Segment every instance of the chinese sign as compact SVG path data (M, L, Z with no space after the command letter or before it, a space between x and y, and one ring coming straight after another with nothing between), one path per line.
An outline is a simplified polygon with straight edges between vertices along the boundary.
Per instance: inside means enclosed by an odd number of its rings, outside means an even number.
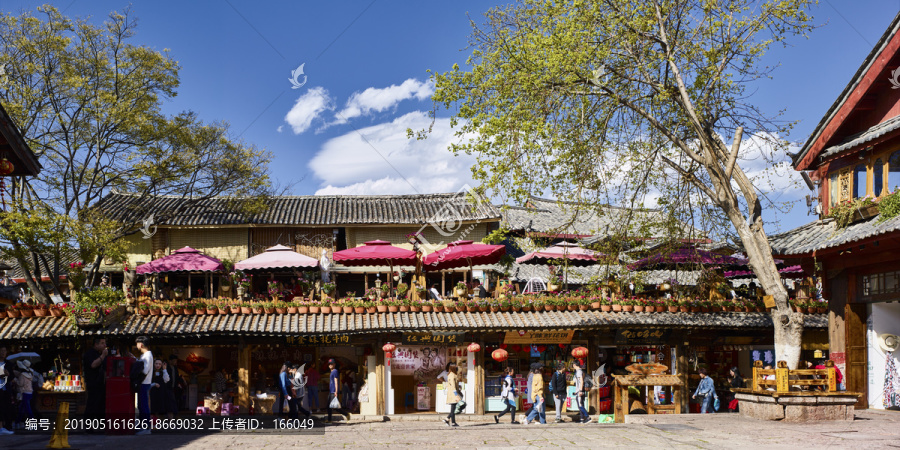
M346 334L341 334L337 335L310 335L290 336L286 338L288 345L308 346L309 345L350 345L350 336Z
M464 332L430 333L425 333L418 332L414 333L403 333L401 344L425 345L436 344L455 346L456 345L461 345L464 341Z
M390 362L392 375L412 375L416 381L434 380L443 370L448 360L446 347L410 345L400 345L396 350L393 357Z
M618 344L666 344L669 338L670 330L663 330L659 329L649 330L637 330L619 329L616 334L615 343Z
M566 344L571 343L574 335L574 330L568 331L515 331L507 332L503 342L507 344Z

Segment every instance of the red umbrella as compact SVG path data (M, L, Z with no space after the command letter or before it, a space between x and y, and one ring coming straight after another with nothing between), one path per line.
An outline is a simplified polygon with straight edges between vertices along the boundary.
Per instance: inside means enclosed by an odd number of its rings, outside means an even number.
M505 246L501 245L497 245L477 244L470 240L461 240L450 243L446 248L434 252L426 256L424 260L424 266L429 270L442 270L463 267L470 267L474 265L495 264L505 255Z
M136 268L136 274L180 272L215 272L224 270L224 267L218 259L201 254L198 250L186 246L176 251L171 255L141 265Z
M402 265L415 266L417 259L416 252L391 245L388 241L376 240L367 242L362 246L339 251L333 253L333 260L347 266L361 266L390 265Z

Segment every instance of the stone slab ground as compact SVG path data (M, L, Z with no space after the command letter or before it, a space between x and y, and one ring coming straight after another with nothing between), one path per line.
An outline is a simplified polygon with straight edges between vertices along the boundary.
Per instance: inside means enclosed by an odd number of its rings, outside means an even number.
M767 421L742 417L738 414L680 415L629 415L626 424L583 424L512 425L507 422L496 425L490 416L462 416L459 428L447 428L436 415L417 416L416 420L360 421L317 427L314 433L307 431L280 434L270 431L242 434L220 432L206 435L93 436L77 434L68 436L71 448L131 450L183 448L212 450L272 448L367 449L413 448L420 450L435 448L633 448L786 449L855 449L900 448L900 412L880 411L857 411L854 421L823 421L803 424ZM44 449L50 435L18 435L0 436L0 448L13 448L17 450Z

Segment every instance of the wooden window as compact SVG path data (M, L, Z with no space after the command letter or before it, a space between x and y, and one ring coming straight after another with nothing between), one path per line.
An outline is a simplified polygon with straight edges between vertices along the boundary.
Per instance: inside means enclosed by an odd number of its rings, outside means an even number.
M882 193L883 189L883 177L884 165L883 160L880 158L875 161L873 168L873 192L875 197L880 197Z
M839 174L836 172L832 173L829 181L829 206L834 206L837 202L838 196Z
M888 184L887 189L892 192L900 188L900 151L896 151L890 157L888 163Z
M852 198L858 198L866 196L867 176L867 169L865 164L860 164L855 167L853 177L853 194Z

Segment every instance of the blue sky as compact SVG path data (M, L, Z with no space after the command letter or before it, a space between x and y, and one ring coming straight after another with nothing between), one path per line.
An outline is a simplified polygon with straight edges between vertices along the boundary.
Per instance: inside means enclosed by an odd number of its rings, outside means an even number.
M276 2L230 0L205 2L161 1L132 3L131 10L139 22L133 43L168 51L181 64L179 95L166 104L169 113L190 109L206 121L229 121L234 135L273 153L272 174L282 185L293 184L293 194L381 194L453 192L469 182L471 159L452 157L445 147L453 139L445 117L439 117L435 135L423 142L406 140L406 128L422 128L428 121L423 114L432 107L426 69L442 71L465 61L470 18L480 23L482 13L493 3L469 1L423 2L404 1ZM772 79L760 83L753 98L767 113L785 109L785 119L801 121L789 139L803 142L851 77L898 10L898 0L843 1L825 0L812 12L820 27L807 40L795 39L791 47L773 49L767 60L782 63ZM779 198L797 203L789 214L769 210L767 231L785 230L812 220L802 199L807 188L791 188ZM112 10L124 10L128 2L66 0L52 3L70 16L90 16L99 23ZM5 12L32 10L44 2L1 1L0 8ZM303 63L304 75L299 77L302 88L292 90L291 72Z

